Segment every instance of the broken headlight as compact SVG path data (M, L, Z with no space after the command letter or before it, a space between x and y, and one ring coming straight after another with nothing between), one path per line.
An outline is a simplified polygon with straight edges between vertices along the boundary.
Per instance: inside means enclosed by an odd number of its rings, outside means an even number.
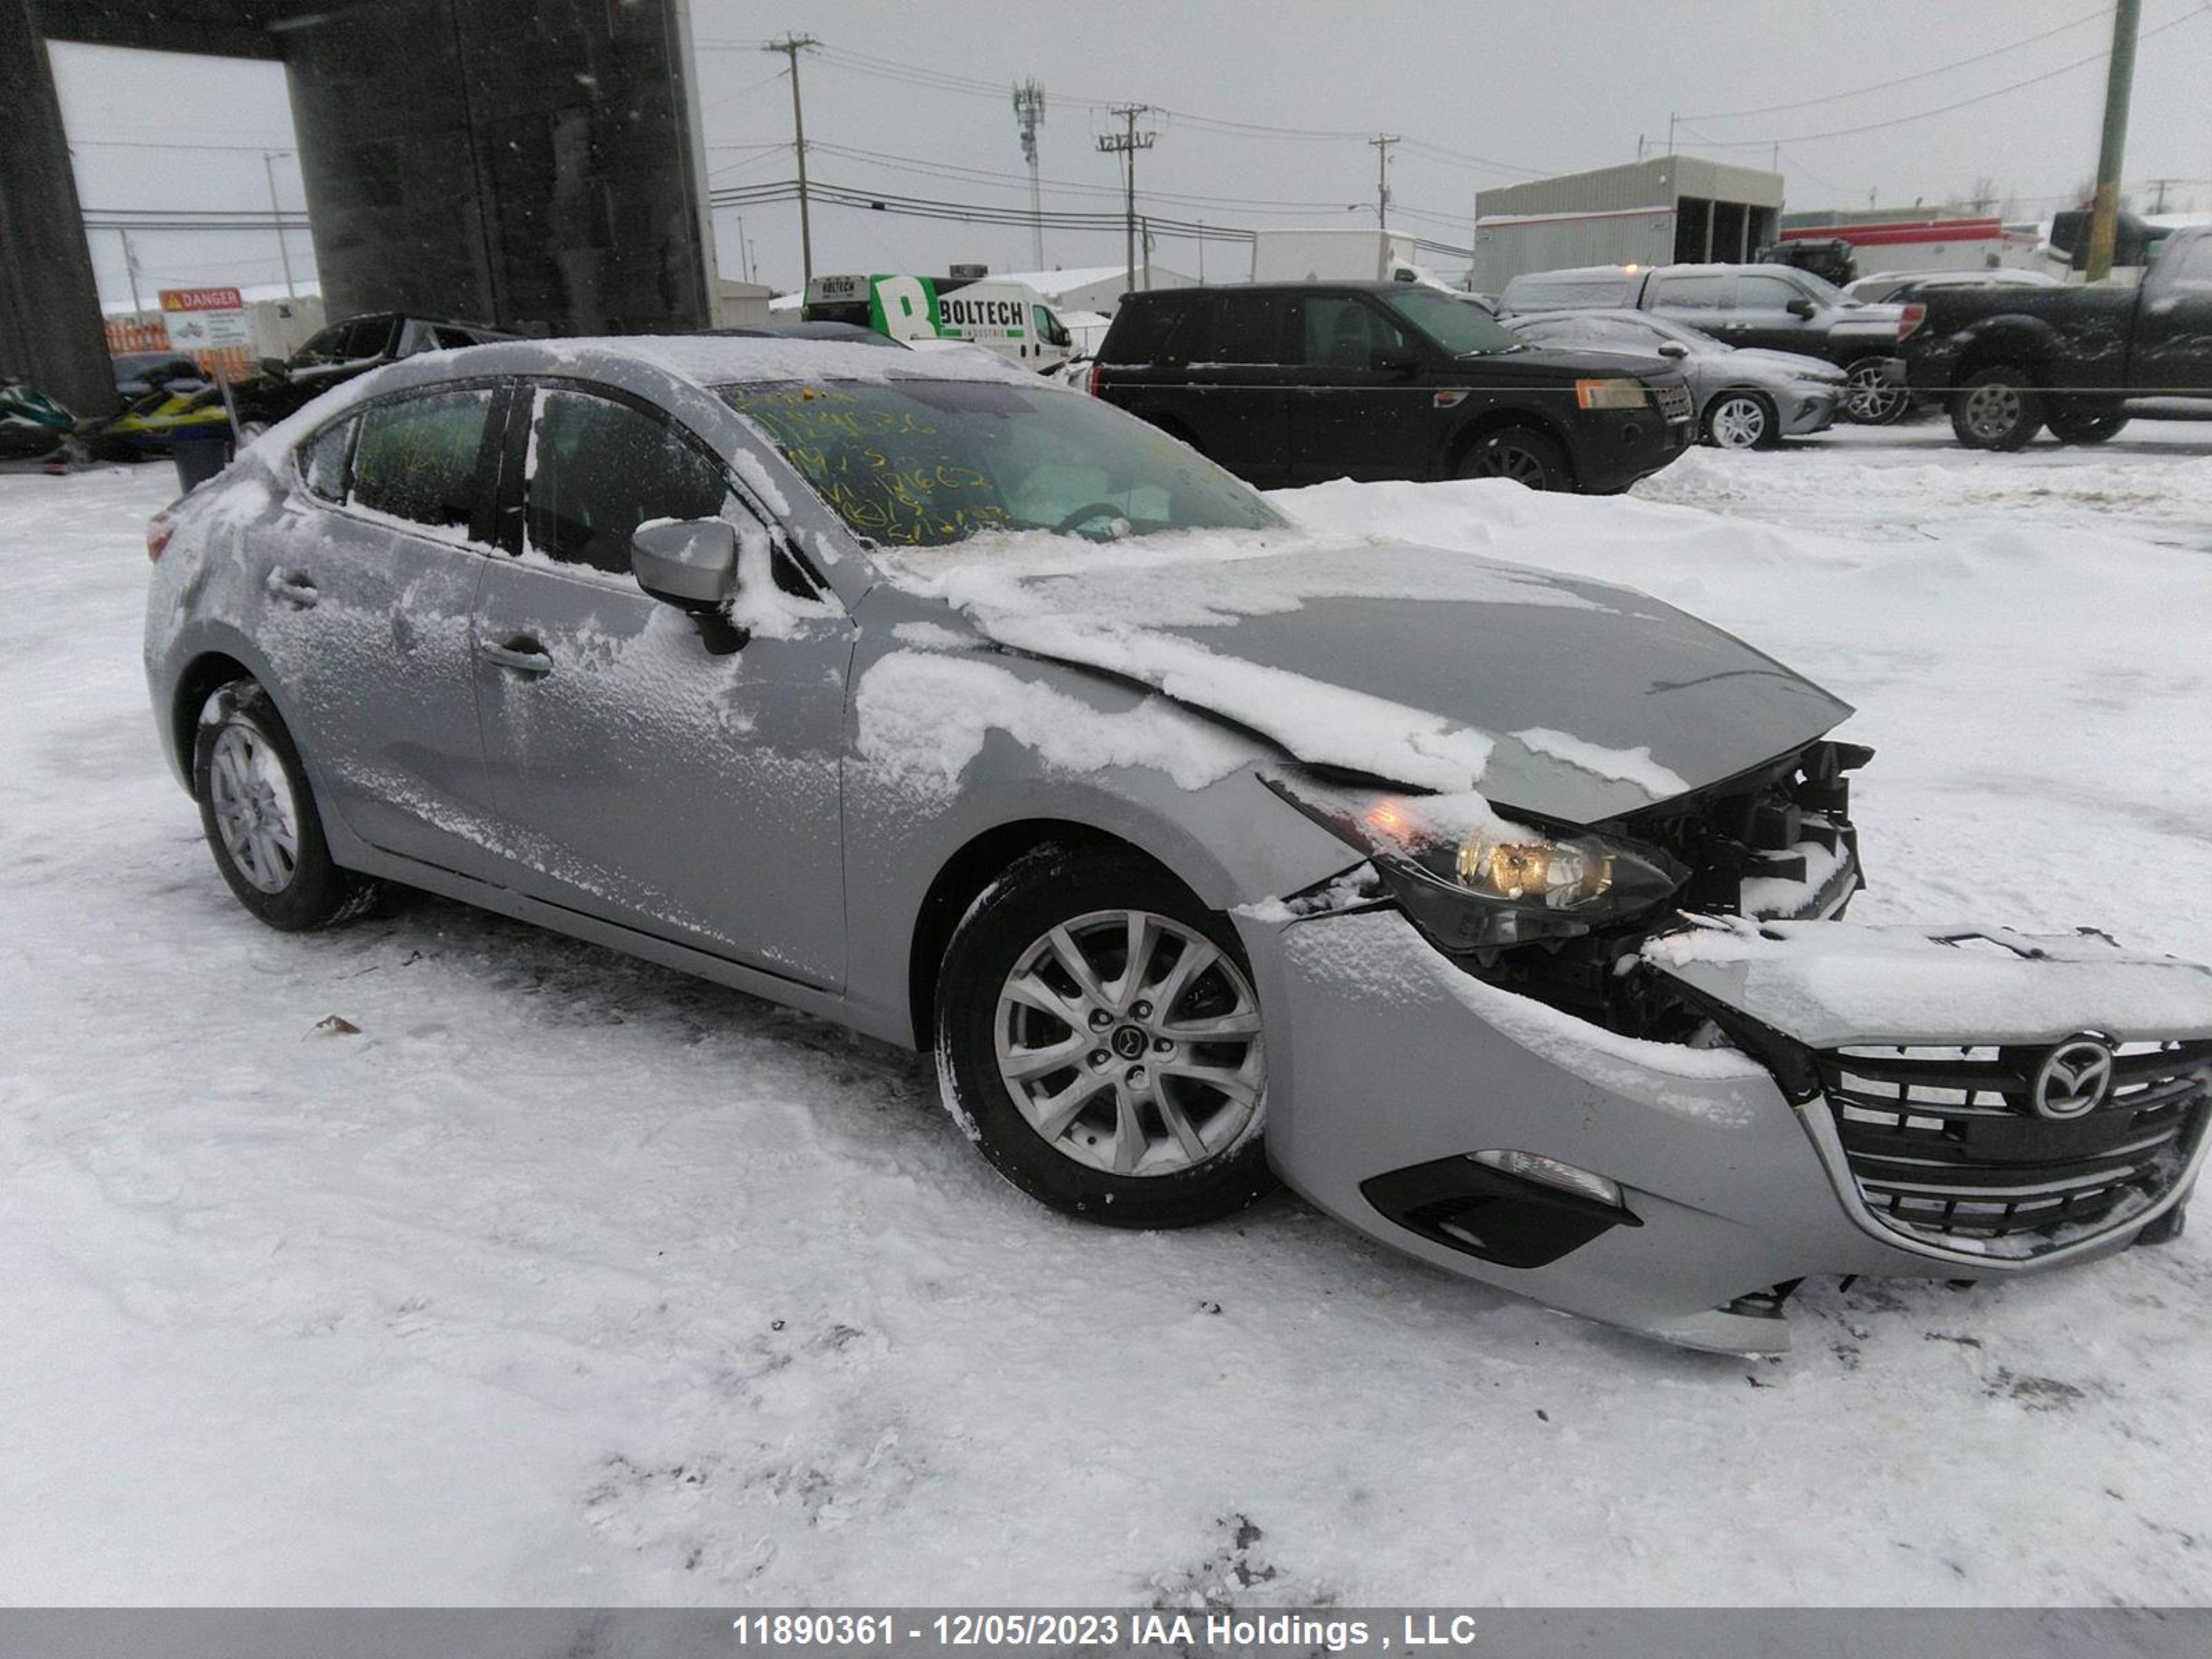
M1407 916L1442 949L1464 952L1577 935L1659 907L1680 888L1689 872L1665 852L1625 839L1584 831L1555 833L1508 821L1478 795L1426 796L1346 788L1310 778L1276 775L1268 781L1284 798L1367 855Z

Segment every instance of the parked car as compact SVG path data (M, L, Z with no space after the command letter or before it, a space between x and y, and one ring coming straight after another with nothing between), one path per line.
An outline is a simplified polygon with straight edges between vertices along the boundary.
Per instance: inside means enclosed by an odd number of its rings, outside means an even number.
M1905 342L1908 376L1913 390L1945 398L1958 440L1971 447L2005 450L2023 447L2045 424L2062 443L2099 443L2114 436L2127 423L2129 397L2212 400L2212 226L2176 230L2166 239L2137 286L2109 285L1949 289L1928 292L1915 310L1923 314Z
M1534 345L1650 355L1669 360L1685 374L1696 404L1698 425L1704 441L1722 447L1750 448L1825 431L1832 424L1844 395L1844 373L1826 361L1792 354L1729 346L1700 331L1677 325L1653 313L1630 311L1542 312L1525 319L1506 319L1508 325Z
M234 384L229 392L240 434L249 438L299 409L322 392L391 362L424 352L454 349L515 337L486 325L392 313L356 315L326 325L285 359L264 358L260 374ZM171 428L221 422L222 389L210 385L181 406L169 422ZM173 430L173 437L179 441L185 434Z
M1109 1224L1158 1228L1224 1216L1280 1178L1352 1227L1435 1266L1678 1342L1739 1352L1783 1347L1789 1289L1814 1272L2004 1279L2172 1234L2205 1150L2212 975L2085 936L1856 927L1832 920L1862 884L1848 778L1871 753L1829 737L1848 705L1732 636L1632 590L1374 538L1345 544L1297 531L1247 485L1103 403L969 353L917 357L842 344L687 337L508 343L392 365L327 395L155 521L144 647L155 724L225 881L247 912L280 930L315 929L361 912L380 879L448 895L935 1053L947 1109L1000 1173L1048 1206Z
M1887 424L1902 416L1909 407L1897 350L1905 318L1902 307L1860 303L1812 272L1781 265L1685 264L1645 268L1608 265L1528 274L1510 281L1499 297L1504 311L1515 315L1553 309L1637 309L1705 331L1729 344L1818 356L1843 368L1849 381L1844 418L1866 424Z
M1511 477L1534 489L1617 492L1674 461L1695 435L1690 398L1680 374L1650 358L1534 349L1466 296L1409 283L1348 283L1189 287L1126 295L1091 370L1091 392L1173 434L1249 482L1268 489L1334 479Z
M1911 270L1882 272L1859 278L1844 288L1846 297L1867 302L1905 303L1920 297L1927 290L1936 288L1968 287L2054 287L2063 285L2060 278L2047 273L2023 268L2002 267L1981 270Z
M1828 283L1842 288L1857 277L1855 245L1846 238L1797 238L1763 246L1754 251L1754 264L1788 265L1810 272Z
M117 393L127 404L167 387L204 385L208 376L194 359L173 351L122 353L111 358Z

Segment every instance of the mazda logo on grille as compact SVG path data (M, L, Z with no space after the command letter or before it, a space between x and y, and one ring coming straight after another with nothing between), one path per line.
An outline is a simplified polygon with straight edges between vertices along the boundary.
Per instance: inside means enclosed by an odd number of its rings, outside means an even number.
M2111 1043L2101 1038L2084 1033L2055 1045L2037 1067L2033 1081L2031 1103L2035 1114L2046 1119L2063 1120L2084 1115L2106 1103L2113 1086L2115 1058Z

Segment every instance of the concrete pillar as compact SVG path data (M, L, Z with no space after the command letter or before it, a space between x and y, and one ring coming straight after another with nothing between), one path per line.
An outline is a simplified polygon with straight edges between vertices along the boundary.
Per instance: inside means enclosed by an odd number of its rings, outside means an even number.
M18 374L82 416L107 413L118 406L98 295L51 65L28 0L0 0L0 109L8 112L8 134L0 146L0 370Z
M301 165L329 316L388 307L463 317L564 334L681 330L709 325L714 273L684 45L682 0L380 0L379 4L309 12L283 34Z

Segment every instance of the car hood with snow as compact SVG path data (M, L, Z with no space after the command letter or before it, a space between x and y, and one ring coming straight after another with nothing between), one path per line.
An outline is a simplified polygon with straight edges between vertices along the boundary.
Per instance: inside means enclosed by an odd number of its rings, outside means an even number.
M949 600L985 635L1004 647L1132 680L1263 735L1304 763L1351 769L1413 788L1478 792L1499 805L1584 825L1617 817L1736 775L1812 742L1852 712L1849 705L1726 632L1631 589L1412 544L1206 535L1069 549L1016 538L902 562L900 581Z

